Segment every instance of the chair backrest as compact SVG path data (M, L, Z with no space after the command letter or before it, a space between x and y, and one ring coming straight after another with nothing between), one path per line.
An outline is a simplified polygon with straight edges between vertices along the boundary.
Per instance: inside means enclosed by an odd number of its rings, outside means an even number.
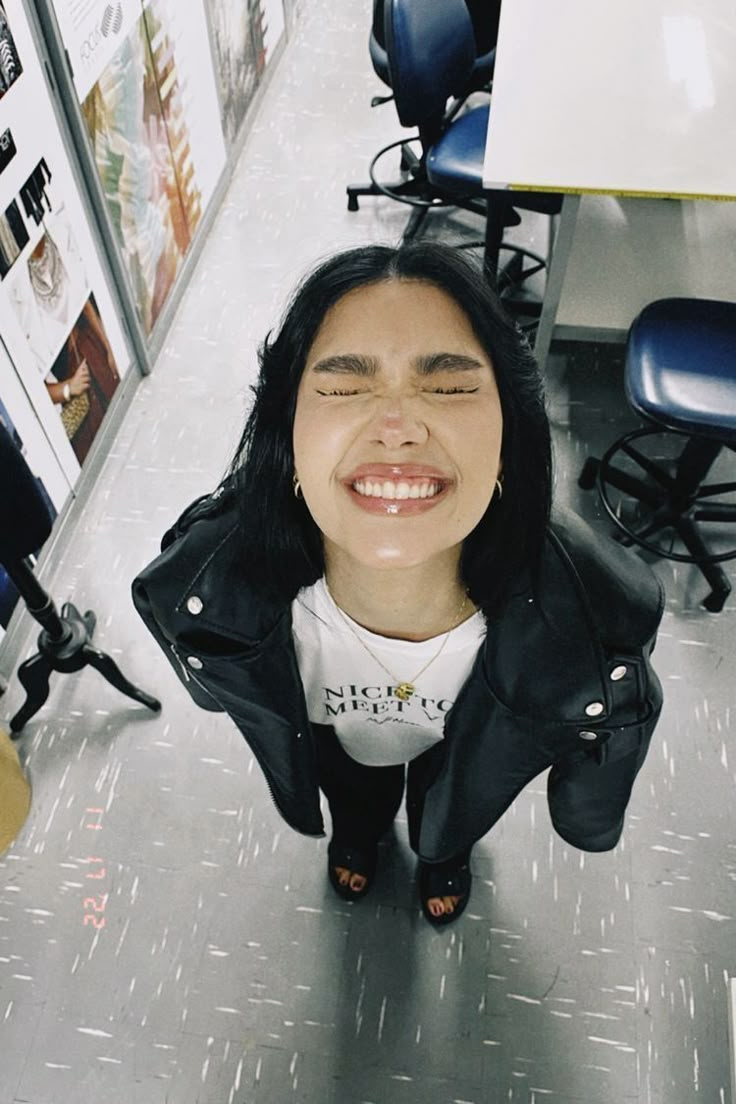
M384 27L389 69L399 119L404 126L429 126L441 120L449 97L461 94L467 86L476 56L476 45L472 23L465 0L385 0Z
M501 0L466 0L476 40L476 51L478 55L483 55L494 49L497 44L501 5Z
M374 0L371 30L369 38L369 51L373 67L376 74L387 86L391 88L391 82L385 45L384 16L384 0Z
M371 35L379 46L385 50L384 11L385 9L385 4L384 0L373 0Z

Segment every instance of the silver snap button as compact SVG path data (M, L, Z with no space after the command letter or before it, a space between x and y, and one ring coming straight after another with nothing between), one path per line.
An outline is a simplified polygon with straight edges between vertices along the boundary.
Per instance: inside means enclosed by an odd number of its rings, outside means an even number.
M610 680L617 681L625 677L628 668L624 665L620 665L613 668L610 674Z
M202 661L198 657L194 656L188 656L187 661L188 665L192 668L198 670L202 669L203 665Z
M590 741L597 739L597 733L589 730L581 730L578 734L581 739Z
M585 714L592 717L601 715L604 711L604 705L600 702L590 702L585 708Z
M203 609L203 602L199 596L193 595L187 601L187 608L190 613L194 615L197 615L201 613Z

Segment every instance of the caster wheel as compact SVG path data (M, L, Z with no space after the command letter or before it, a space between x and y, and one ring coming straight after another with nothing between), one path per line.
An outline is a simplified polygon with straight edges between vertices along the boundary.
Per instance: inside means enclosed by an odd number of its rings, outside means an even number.
M350 195L348 197L347 209L351 212L357 212L359 209L359 205L357 197Z
M578 486L584 490L592 490L596 484L597 476L600 465L600 461L593 457L589 457L585 463L578 479Z
M710 612L716 613L721 611L730 592L730 590L714 590L703 600L702 604L704 608Z

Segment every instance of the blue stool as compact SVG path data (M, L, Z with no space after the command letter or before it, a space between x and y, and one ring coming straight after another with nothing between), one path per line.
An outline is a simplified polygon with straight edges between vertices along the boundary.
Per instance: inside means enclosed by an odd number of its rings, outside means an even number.
M650 303L633 322L626 345L625 388L630 406L650 425L620 437L599 460L589 456L577 481L583 490L596 486L606 511L616 525L618 538L624 543L638 545L659 556L699 566L712 589L702 603L710 612L720 612L732 588L720 563L736 557L736 549L722 551L726 525L736 523L736 482L722 479L736 474L733 467L719 476L715 471L717 460L722 468L736 450L736 303L684 298L667 298ZM717 539L719 551L712 551L712 540Z

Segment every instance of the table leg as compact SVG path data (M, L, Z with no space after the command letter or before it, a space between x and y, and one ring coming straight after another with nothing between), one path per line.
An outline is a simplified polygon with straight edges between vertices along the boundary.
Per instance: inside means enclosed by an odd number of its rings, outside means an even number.
M534 345L534 352L541 369L544 370L552 339L567 265L572 247L577 217L581 196L576 194L566 194L564 198L551 258L548 270L542 311Z

